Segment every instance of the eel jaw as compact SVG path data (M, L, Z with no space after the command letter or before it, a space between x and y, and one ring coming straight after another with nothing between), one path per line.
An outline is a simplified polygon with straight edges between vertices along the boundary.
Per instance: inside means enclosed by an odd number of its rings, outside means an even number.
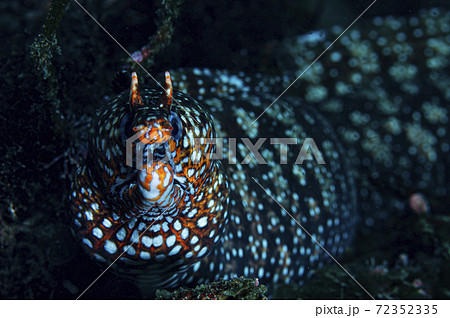
M157 205L164 206L171 194L174 186L174 174L170 164L159 161L144 166L142 170L138 173L138 187L143 200L144 205L149 206L153 206Z

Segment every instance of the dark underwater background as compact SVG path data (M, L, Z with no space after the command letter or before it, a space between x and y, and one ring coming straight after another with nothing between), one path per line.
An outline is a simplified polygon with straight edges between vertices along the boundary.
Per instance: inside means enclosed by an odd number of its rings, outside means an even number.
M67 1L53 1L54 20L46 21L51 1L24 0L20 1L5 0L0 2L0 35L1 100L0 127L2 140L0 150L0 297L7 299L74 299L101 273L101 269L82 250L70 232L68 193L75 169L83 159L90 119L105 101L129 86L128 77L124 80L121 72L133 68L126 53L72 0L65 9L60 24L57 17L58 5L62 7ZM196 67L277 75L291 65L280 49L284 40L317 30L326 30L335 25L348 26L372 1L343 0L339 1L169 1L166 8L157 1L132 0L122 1L80 1L128 51L134 52L151 42L153 46L145 65L151 74L162 74L167 68ZM355 242L345 254L341 262L377 299L450 299L450 217L447 197L438 202L432 202L432 208L423 213L415 211L405 203L405 208L397 214L379 216L367 221L366 213L361 217ZM280 286L269 296L273 298L304 299L364 299L368 296L334 263L317 270L314 276L302 286L288 285ZM446 13L450 8L448 1L409 1L404 3L378 0L351 29L361 29L377 16L415 16L421 9L435 8ZM119 280L107 271L86 293L82 298L140 298L139 292L133 285ZM56 36L57 42L34 42L41 33ZM449 109L448 97L445 105Z

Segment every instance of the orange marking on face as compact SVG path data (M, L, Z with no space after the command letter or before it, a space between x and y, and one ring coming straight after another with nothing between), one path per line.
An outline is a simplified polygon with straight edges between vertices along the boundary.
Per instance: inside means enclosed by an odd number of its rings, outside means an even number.
M139 139L142 143L147 144L159 143L163 143L167 141L172 138L170 131L173 128L168 129L164 126L162 130L160 127L152 127L149 134L148 139L146 136L147 134L145 133L140 136ZM163 133L161 138L159 132Z
M155 198L149 201L155 201L159 200L166 190L167 189L164 185L164 180L167 174L163 167L167 167L170 171L172 170L170 165L159 162L160 163L153 163L152 167L149 167L146 165L142 168L147 170L147 174L143 183L139 178L140 185L150 192L150 185L153 180L154 176L154 172L156 172L159 182L156 187L159 193L159 195ZM173 175L171 172L169 183L170 185L173 181Z
M164 143L172 138L171 132L173 129L168 122L162 119L152 120L145 124L141 124L137 127L133 127L133 131L139 134L139 139L142 143L147 144L160 143ZM149 127L150 131L148 132ZM162 138L160 135L161 132Z

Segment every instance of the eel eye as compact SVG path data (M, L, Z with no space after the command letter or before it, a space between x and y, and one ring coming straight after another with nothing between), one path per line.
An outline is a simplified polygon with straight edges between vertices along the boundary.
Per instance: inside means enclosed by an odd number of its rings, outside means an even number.
M129 138L133 135L132 130L132 124L133 118L127 114L122 118L120 125L120 133L121 137L123 140L127 140Z
M177 114L173 112L171 112L170 119L170 123L173 128L172 133L173 140L176 141L180 139L182 135L183 130L183 126L181 120Z

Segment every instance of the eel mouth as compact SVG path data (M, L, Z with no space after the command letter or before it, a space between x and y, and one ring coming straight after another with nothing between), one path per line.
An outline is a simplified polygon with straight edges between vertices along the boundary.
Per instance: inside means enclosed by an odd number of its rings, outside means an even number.
M159 163L159 162L167 164L173 165L173 160L172 155L171 148L168 141L165 142L149 144L145 145L143 151L143 165L149 167L147 166L152 166L153 163Z
M134 143L136 158L136 169L141 170L146 167L148 169L151 167L153 162L163 162L173 165L173 156L172 154L175 150L176 143L174 143L172 134L173 128L165 119L157 119L156 120L152 120L139 125L133 128L136 137L132 137L138 142Z
M174 161L172 157L172 153L174 144L171 140L173 127L166 120L155 120L144 126L136 127L139 134L140 132L139 140L143 150L142 167L138 173L138 184L141 192L147 203L154 204L160 203L165 201L167 196L171 191L174 185Z

